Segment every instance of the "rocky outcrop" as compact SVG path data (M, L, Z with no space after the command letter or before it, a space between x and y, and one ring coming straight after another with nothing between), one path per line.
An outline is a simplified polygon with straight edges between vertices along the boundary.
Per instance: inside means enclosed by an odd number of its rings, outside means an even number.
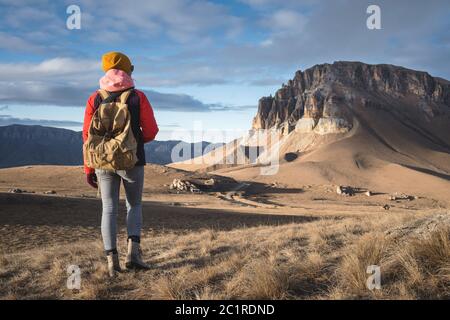
M370 65L358 62L334 62L336 63L317 65L304 71L297 71L294 78L282 86L273 97L264 97L259 100L258 112L253 121L253 129L280 129L284 135L294 130L302 133L313 132L319 134L342 133L351 129L353 125L353 119L352 115L354 108L363 107L383 108L388 104L379 102L387 99L406 100L414 100L415 111L423 113L425 117L432 118L450 110L450 83L442 79L432 77L427 73L390 65Z
M199 193L201 192L198 186L191 182L186 180L176 179L174 179L172 183L169 187L170 190L183 191L188 191L194 193Z
M393 229L386 231L386 235L390 238L396 239L400 241L406 237L412 237L422 239L427 238L434 233L440 230L444 231L449 228L450 224L450 214L446 213L434 215L420 219L414 221Z

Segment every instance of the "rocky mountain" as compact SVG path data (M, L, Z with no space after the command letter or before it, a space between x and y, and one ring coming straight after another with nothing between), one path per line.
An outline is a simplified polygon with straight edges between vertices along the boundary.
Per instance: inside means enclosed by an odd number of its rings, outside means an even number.
M67 165L82 165L82 143L81 132L58 128L39 126L17 125L10 125L8 126L0 126L0 167L9 167L38 164ZM205 149L210 143L206 142L190 143L179 141L153 141L145 145L146 160L150 163L161 164L166 164L171 162L171 152L174 146L179 144L186 149L190 148L193 150L197 148Z
M196 160L170 164L174 167L187 170L204 170L232 177L239 180L269 183L277 182L287 186L300 188L309 184L330 184L349 185L392 191L402 190L436 194L440 192L443 198L450 198L450 81L430 76L427 72L416 71L393 65L371 65L358 62L336 62L332 64L316 65L304 71L299 71L272 96L259 99L258 110L249 133ZM272 167L269 171L263 170L268 164Z
M293 79L284 84L273 96L260 98L258 111L253 121L252 129L265 129L274 128L281 129L285 135L294 130L305 132L313 131L321 133L345 132L352 128L353 109L362 108L377 108L394 113L398 116L403 112L410 114L418 114L425 121L448 114L450 103L450 83L443 79L432 77L427 73L389 65L370 65L359 62L334 62L336 63L317 65L304 71L297 71ZM411 107L406 110L401 110L400 105L407 103Z

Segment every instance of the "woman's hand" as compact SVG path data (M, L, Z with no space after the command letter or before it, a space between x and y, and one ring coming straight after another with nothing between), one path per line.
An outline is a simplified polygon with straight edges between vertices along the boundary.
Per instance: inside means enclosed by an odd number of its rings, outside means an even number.
M87 175L86 173L87 183L92 187L97 189L98 187L98 183L97 177L95 173L88 173Z

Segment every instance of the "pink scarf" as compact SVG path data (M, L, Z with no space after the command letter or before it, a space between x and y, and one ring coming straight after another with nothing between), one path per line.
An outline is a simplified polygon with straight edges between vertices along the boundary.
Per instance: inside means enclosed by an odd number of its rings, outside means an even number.
M134 87L134 82L130 75L121 70L115 69L109 69L103 77L99 80L100 88L110 92L114 92L119 91L130 88L130 87Z

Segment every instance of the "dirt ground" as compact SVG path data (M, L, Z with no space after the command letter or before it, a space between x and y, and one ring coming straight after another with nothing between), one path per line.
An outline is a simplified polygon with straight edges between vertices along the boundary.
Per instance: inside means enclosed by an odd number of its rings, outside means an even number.
M153 266L149 272L125 272L112 280L107 277L100 235L101 203L95 190L86 185L81 167L37 166L4 169L0 171L0 299L50 298L55 299L255 299L340 299L344 298L399 299L450 298L450 274L449 203L442 199L423 196L408 200L390 200L390 193L383 190L373 190L370 197L361 189L351 198L336 194L336 185L300 185L294 188L280 184L252 183L248 181L226 181L221 188L197 194L175 192L167 186L176 178L194 178L197 174L155 165L147 165L144 192L142 246L145 260ZM368 290L366 268L370 265L380 265L382 272L382 286L380 290ZM66 288L68 265L78 265L82 273L82 289L73 291ZM120 231L119 248L123 259L125 250L125 206L122 198L119 222ZM414 230L426 224L431 226L425 235L413 233L399 235L391 231L409 226ZM10 188L20 188L27 193L7 193Z

